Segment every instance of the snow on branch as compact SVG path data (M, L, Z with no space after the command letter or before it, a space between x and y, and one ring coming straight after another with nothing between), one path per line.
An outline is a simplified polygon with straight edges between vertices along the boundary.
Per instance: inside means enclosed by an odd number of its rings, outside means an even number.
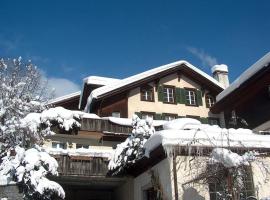
M132 123L133 129L132 134L122 143L117 145L117 148L116 148L113 156L109 163L108 167L112 174L114 175L118 174L124 170L130 165L134 163L141 158L144 154L144 150L143 146L149 137L154 134L155 130L153 126L153 121L150 117L145 120L141 120L138 116L134 114L132 119Z
M18 146L15 148L16 156L8 155L2 158L2 165L0 165L0 175L5 176L14 180L18 183L24 192L24 199L52 199L57 196L64 200L65 194L61 186L57 183L49 180L45 176L52 175L58 176L57 170L58 166L57 161L46 152L37 147L26 150Z

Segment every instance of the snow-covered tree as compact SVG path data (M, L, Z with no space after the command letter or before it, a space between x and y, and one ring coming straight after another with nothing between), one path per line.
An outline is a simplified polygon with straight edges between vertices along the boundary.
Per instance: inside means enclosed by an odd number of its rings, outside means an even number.
M153 122L152 118L148 118L145 120L140 119L137 115L134 114L132 119L132 123L133 129L131 135L122 143L118 145L113 156L108 165L109 169L113 175L116 175L124 171L129 165L133 164L143 156L145 152L143 146L147 140L155 131L154 127L152 126Z
M23 63L21 58L12 60L10 59L0 59L0 143L1 147L0 162L0 174L1 178L5 177L9 181L15 181L24 193L24 199L30 200L31 199L40 200L63 199L65 195L63 189L58 183L51 181L46 178L47 175L57 175L58 162L40 147L46 136L54 134L50 127L56 127L66 131L81 126L77 120L80 118L80 113L73 112L60 107L47 109L45 104L49 97L46 83L37 68L30 62Z

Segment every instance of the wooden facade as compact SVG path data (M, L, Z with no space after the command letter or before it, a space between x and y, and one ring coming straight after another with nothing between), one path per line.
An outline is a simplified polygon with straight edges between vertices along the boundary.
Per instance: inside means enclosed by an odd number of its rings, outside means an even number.
M58 155L53 157L58 161L59 168L58 166L58 171L60 176L81 176L86 177L97 176L101 176L105 177L108 171L107 167L108 163L109 162L107 158L97 157L92 157L74 156L62 155Z
M224 112L226 127L228 128L235 127L233 128L243 127L253 129L266 122L270 120L270 92L269 88L270 84L270 64L268 66L259 71L235 90L215 104L210 110L214 113L218 113L222 111ZM242 123L244 119L248 124ZM234 114L235 116L238 119L234 119Z

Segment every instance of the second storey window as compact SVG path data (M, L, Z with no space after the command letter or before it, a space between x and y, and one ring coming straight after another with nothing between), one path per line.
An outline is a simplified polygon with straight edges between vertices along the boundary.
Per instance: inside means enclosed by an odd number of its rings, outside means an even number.
M141 100L144 101L148 101L153 102L154 100L154 95L153 88L149 86L141 88Z
M215 101L214 97L208 94L206 96L206 107L209 108L213 106L215 102Z
M197 105L196 98L196 94L195 90L190 89L186 89L185 91L186 101L186 105L198 106Z
M164 86L163 91L163 102L166 103L175 103L175 87L171 86Z

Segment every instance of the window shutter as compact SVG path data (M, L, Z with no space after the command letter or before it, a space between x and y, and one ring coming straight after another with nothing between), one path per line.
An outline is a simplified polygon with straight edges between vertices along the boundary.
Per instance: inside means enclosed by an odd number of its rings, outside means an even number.
M203 105L202 98L202 92L200 90L196 90L196 96L197 104L198 106L202 106Z
M181 103L181 88L176 88L176 101L177 103Z
M202 118L204 117L200 118L201 123L204 124L208 124L208 118Z
M142 114L139 112L135 112L136 115L141 119L142 118Z
M186 102L185 89L183 88L179 88L180 90L180 98L179 103L182 104L186 104Z
M162 115L158 113L156 113L154 117L155 120L161 120L162 119Z
M159 85L158 90L158 101L163 102L163 86L161 85Z

